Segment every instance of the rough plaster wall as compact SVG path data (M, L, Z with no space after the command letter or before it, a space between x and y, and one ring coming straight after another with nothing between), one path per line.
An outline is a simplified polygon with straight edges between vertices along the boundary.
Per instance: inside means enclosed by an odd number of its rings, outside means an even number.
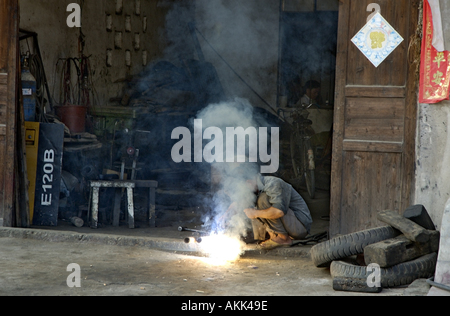
M147 65L163 56L163 52L166 45L161 35L161 31L165 26L165 17L173 1L139 0L123 0L123 8L120 13L116 13L116 0L84 0L82 8L82 31L85 36L85 44L84 55L89 56L92 70L94 72L93 79L94 86L98 94L96 105L107 105L110 98L123 96L123 87L128 76L137 74L144 69L143 52L147 53ZM70 13L65 11L69 3L81 3L81 0L20 0L21 14L21 28L38 33L40 46L49 83L55 102L59 102L62 61L57 65L59 58L78 57L78 38L80 33L78 28L69 28L65 22ZM122 32L122 44L120 48L115 47L115 38L116 32ZM111 51L111 65L107 67L106 58L108 49ZM125 60L126 50L129 50L131 65L127 66ZM111 29L107 31L107 15L111 16ZM135 48L134 44L137 33L140 41L139 48ZM140 15L136 14L136 2L140 2ZM131 29L127 29L125 25L126 18L130 20ZM144 18L147 22L147 27L144 31Z
M450 136L449 132L450 120L450 101L444 101L434 105L419 104L418 117L416 147L416 179L415 204L423 204L428 210L435 224L440 228L446 203L450 197ZM444 36L446 43L450 43L450 4L446 1L440 1L443 21Z
M86 43L84 54L90 57L91 66L94 72L93 80L98 96L98 105L105 105L111 97L122 97L126 76L138 74L143 69L142 58L143 51L147 52L148 63L162 58L177 64L180 56L186 58L195 58L193 42L187 28L187 21L197 19L198 27L216 49L245 80L266 100L275 108L276 102L279 24L279 1L263 0L240 1L236 0L140 0L141 12L139 16L135 14L135 0L124 0L122 13L116 14L116 0L83 0L82 28ZM21 12L21 28L37 32L51 91L56 102L60 102L60 88L62 61L57 64L59 58L78 57L78 45L79 29L66 27L66 19L69 14L66 10L68 3L81 3L81 0L20 0ZM239 80L208 46L200 36L199 38L207 61L212 62L218 71L220 79L228 95L247 98L256 106L266 107L255 94ZM122 32L122 48L116 49L114 40L117 32ZM140 48L136 51L133 46L136 32L140 37ZM131 56L131 67L125 66L125 54L128 49ZM124 25L128 15L131 20L131 31L127 32ZM108 67L106 63L106 57L108 49L112 59L112 65ZM107 15L111 15L112 29L107 31ZM143 31L143 18L147 17L147 32ZM189 5L197 8L195 14L190 11Z
M450 138L448 134L448 129L450 122L450 102L443 102L436 105L419 104L419 114L417 144L416 180L415 201L416 204L423 204L428 210L435 224L440 227L446 202L450 197L450 183L449 179L450 169Z
M70 1L47 1L25 0L19 0L20 10L20 28L29 31L37 33L43 61L51 92L59 96L60 76L55 75L57 62L59 58L67 58L76 54L77 50L77 46L78 30L67 27L66 20L67 16L66 12L66 8ZM26 42L21 41L21 51L26 53L27 47ZM30 38L29 42L32 42Z
M103 104L112 97L120 98L123 94L123 87L125 79L129 76L137 74L144 69L143 54L147 52L147 63L161 55L157 42L158 34L158 28L164 26L164 16L157 16L157 1L140 0L140 15L136 14L136 1L123 1L122 13L116 14L116 2L112 0L95 1L91 0L85 2L83 9L83 32L86 36L86 42L85 55L92 56L90 60L95 69L94 83ZM122 37L122 44L116 48L115 37L119 32ZM111 64L107 66L106 59L108 49L111 53ZM106 23L108 15L112 24L108 31ZM139 42L139 48L134 48L134 42L137 35ZM126 64L126 53L130 54L130 65ZM144 29L144 18L149 25ZM126 25L126 20L130 20L129 29Z

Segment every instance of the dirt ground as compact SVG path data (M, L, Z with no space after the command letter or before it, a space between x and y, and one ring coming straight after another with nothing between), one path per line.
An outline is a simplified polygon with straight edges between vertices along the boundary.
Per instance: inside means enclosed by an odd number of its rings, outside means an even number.
M318 295L323 296L346 295L358 296L363 294L336 292L332 290L332 281L328 269L316 269L308 256L293 258L266 255L242 258L236 262L221 266L212 265L205 258L168 251L161 251L139 247L126 247L72 243L53 243L37 240L10 238L0 238L0 296L7 296L165 296L199 297L210 296L253 296L257 297L276 296L309 296ZM77 263L81 268L81 288L68 288L67 279L73 270L67 271L68 264ZM402 295L404 288L389 290L384 290L381 295L393 296Z

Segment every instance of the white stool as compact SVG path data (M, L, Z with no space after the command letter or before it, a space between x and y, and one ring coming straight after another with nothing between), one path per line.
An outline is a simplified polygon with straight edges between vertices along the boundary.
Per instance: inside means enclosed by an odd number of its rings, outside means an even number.
M114 201L114 223L119 223L118 217L120 214L120 202L121 190L126 187L127 191L127 199L128 219L129 229L135 229L134 213L133 190L137 185L132 181L111 180L113 181L90 181L90 197L88 213L88 219L92 203L92 213L91 228L98 229L98 220L99 200L99 196L100 188L116 188L116 193Z

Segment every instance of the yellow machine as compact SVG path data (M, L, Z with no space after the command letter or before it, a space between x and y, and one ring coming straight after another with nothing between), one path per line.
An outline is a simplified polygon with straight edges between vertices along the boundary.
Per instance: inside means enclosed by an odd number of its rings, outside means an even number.
M39 138L39 133L40 123L30 122L25 122L25 130L26 148L27 166L29 186L28 190L29 198L30 217L30 221L32 222L34 213L35 195L36 187L37 162L38 158Z

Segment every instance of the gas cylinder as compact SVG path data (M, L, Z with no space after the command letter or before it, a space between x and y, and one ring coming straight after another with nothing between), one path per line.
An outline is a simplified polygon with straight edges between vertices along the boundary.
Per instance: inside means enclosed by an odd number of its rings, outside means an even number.
M25 60L21 75L22 91L23 100L24 112L25 121L35 122L36 118L36 80L29 70L28 66Z

